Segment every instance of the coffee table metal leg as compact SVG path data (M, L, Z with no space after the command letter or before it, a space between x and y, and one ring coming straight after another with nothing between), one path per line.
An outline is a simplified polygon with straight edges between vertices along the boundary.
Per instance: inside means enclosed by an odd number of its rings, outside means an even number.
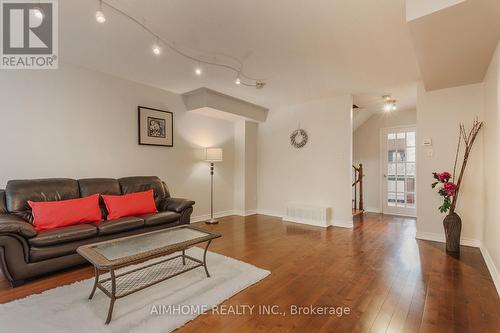
M206 256L208 248L211 242L211 240L210 239L207 243L207 244L204 251L203 259L203 263L204 267L207 277L210 277L210 275L207 268L206 260Z
M186 265L185 256L185 250L183 250L182 253L182 257L183 265L185 266Z
M95 280L94 285L89 297L87 298L90 300L92 299L96 290L99 278L99 271L96 266L95 268L94 266L95 276Z
M110 270L111 280L111 298L108 313L108 315L105 323L108 324L111 320L114 304L116 297L116 281L115 277L114 270Z

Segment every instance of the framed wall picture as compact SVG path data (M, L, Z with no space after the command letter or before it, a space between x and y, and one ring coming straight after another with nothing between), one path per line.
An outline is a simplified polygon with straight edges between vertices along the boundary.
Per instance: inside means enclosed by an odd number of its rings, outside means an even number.
M138 108L139 136L139 145L149 145L173 147L173 113L169 111L166 111L140 106Z

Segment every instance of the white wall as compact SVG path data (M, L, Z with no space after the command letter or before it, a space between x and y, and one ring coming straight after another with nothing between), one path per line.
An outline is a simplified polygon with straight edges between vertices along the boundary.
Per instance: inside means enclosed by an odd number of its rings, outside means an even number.
M483 242L482 252L500 294L500 277L499 273L500 265L500 225L498 221L498 207L500 207L500 198L497 192L500 184L500 165L498 161L500 145L498 133L500 126L499 122L500 118L500 42L490 64L490 65L484 81L485 93L485 106L484 119L485 123L483 135L484 141L484 164L485 200L484 219Z
M442 199L430 185L433 181L432 172L448 171L452 172L458 138L459 123L463 122L469 129L475 116L482 118L484 109L483 84L477 84L426 92L422 84L419 84L417 96L417 141L418 149L417 184L418 188L417 199L417 237L425 239L444 240L442 221L445 215L438 212L438 207L442 204ZM482 132L477 139L470 157L458 200L457 213L461 216L463 224L462 233L462 243L470 245L479 246L482 235L484 183L483 172L483 147ZM433 147L422 147L422 139L432 139ZM433 150L433 155L429 156L429 150Z
M156 175L165 180L174 196L191 198L196 201L194 216L209 214L209 166L201 160L201 146L220 146L224 148L224 162L217 164L215 178L216 190L215 211L233 211L234 133L233 123L186 112L182 99L179 95L62 63L59 70L2 71L0 75L0 131L3 141L0 156L0 187L3 188L9 179L48 177L119 177L135 175ZM169 110L174 112L174 148L138 145L137 105Z
M254 122L241 119L235 122L235 145L236 149L235 160L235 169L234 194L235 192L234 207L235 213L244 216L255 214L257 207L257 132L258 124Z
M312 101L302 104L270 110L267 121L259 125L258 162L258 212L279 216L284 214L286 205L290 203L296 203L330 207L332 210L333 224L342 225L352 225L351 197L352 129L352 96L341 96L333 98ZM299 121L301 127L309 133L309 141L305 147L297 149L290 145L290 133L297 128Z
M353 135L353 163L357 165L362 162L364 175L363 182L363 190L364 210L372 212L382 212L380 193L381 176L380 165L380 130L383 128L407 125L416 125L416 110L402 110L390 113L378 113L373 115L356 130Z

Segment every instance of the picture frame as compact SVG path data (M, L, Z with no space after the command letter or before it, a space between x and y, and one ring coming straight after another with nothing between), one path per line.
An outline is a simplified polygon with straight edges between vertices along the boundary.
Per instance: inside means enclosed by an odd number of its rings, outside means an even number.
M142 106L138 106L138 141L139 145L173 147L173 112Z

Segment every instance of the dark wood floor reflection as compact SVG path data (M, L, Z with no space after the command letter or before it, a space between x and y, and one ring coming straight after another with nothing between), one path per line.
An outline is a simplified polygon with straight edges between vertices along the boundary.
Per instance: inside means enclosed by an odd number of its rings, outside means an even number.
M334 228L324 229L283 222L277 218L260 215L224 218L217 226L198 225L223 233L223 237L212 243L211 250L252 264L271 271L271 276L227 300L224 305L277 305L287 313L291 305L349 307L352 313L340 317L329 315L266 315L257 313L242 315L227 315L205 314L181 328L179 332L414 332L500 332L500 299L478 248L462 247L460 259L445 254L444 244L415 240L415 219L375 214L367 214L356 219L354 229ZM0 304L60 285L91 277L93 273L90 267L83 267L42 278L12 290L2 277L0 281Z

